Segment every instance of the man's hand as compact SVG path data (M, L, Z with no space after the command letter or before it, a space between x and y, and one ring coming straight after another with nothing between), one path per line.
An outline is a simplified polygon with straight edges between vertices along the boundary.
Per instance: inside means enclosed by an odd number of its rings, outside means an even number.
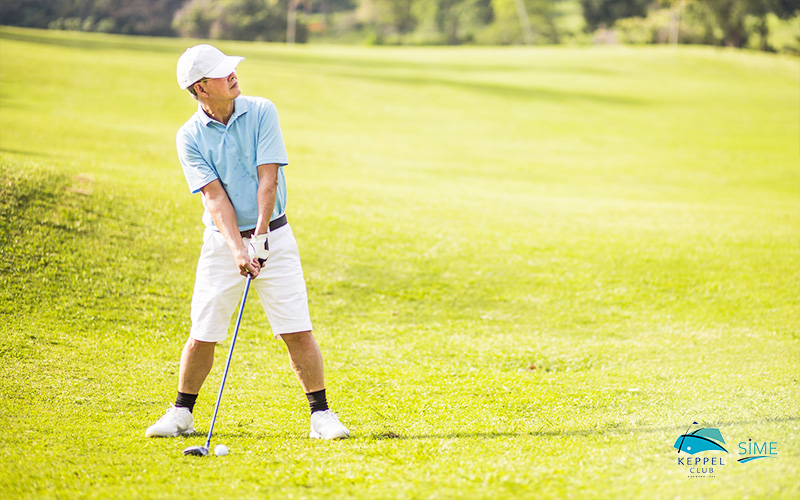
M225 239L234 256L239 271L242 276L250 276L254 278L258 276L260 268L259 262L251 258L242 238L237 224L236 213L220 181L216 179L201 189L206 206L216 226Z
M251 237L248 250L249 256L252 259L258 262L262 267L268 258L269 254L268 233L262 233Z
M251 258L247 249L243 245L240 250L235 255L236 263L241 275L245 277L249 275L253 278L257 277L261 267L256 259Z

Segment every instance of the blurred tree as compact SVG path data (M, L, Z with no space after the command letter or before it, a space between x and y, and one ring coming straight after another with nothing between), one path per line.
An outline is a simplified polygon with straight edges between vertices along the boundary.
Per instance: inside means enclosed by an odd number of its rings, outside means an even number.
M591 32L602 26L609 27L613 25L616 20L624 18L635 17L644 17L647 13L648 8L653 2L653 0L581 0L587 27Z
M129 34L142 34L163 36L174 35L175 33L172 27L172 19L174 14L186 0L99 0L94 3L91 14L95 19L113 20L114 32Z
M417 20L411 11L415 0L396 0L387 2L391 4L391 10L392 20L395 28L398 33L403 34L413 31L417 24Z
M551 0L492 0L491 5L493 12L493 22L481 34L478 40L482 43L501 44L545 43L547 44L558 43L559 37L556 21L558 14L556 8L556 3Z
M722 42L726 45L736 47L742 47L746 45L751 34L747 24L747 16L753 16L756 20L754 28L760 39L760 47L763 51L769 49L768 41L769 29L767 22L767 15L771 13L783 19L800 14L800 1L794 0L707 0L707 6L723 33L723 38Z
M459 44L473 39L476 30L492 20L491 0L360 0L359 17L374 31L375 43L384 43L387 38L403 42L403 36L420 29L425 33L421 35L427 43Z
M62 1L40 0L2 0L0 3L0 24L17 26L21 26L43 28L47 28L49 23L57 19L72 16L72 2Z
M211 33L211 27L214 21L218 16L219 7L214 4L213 0L190 0L185 3L180 10L175 13L173 21L173 26L177 31L179 35L196 38L209 38Z
M617 20L613 26L614 32L617 40L623 43L656 43L718 44L720 39L714 35L721 31L716 24L705 2L698 0L660 0L659 5L662 9L652 8L645 18L636 17Z
M0 24L45 28L49 27L62 28L67 27L89 31L111 31L119 33L155 35L175 35L171 25L173 14L185 0L1 0L0 5Z
M314 1L308 0L309 12L322 14L326 27L331 21L331 17L334 12L351 11L356 8L356 0L316 0Z
M412 10L416 0L373 0L382 23L390 26L393 32L401 35L413 31L417 25L417 19Z
M288 0L188 0L175 15L173 25L180 35L203 38L257 41L285 41L287 34L287 21L289 5ZM296 23L295 42L305 42L307 38L307 30L304 24Z
M444 36L447 43L453 45L467 41L465 30L473 26L486 24L493 19L492 0L435 0L435 25Z
M706 5L713 15L719 27L722 31L724 44L736 47L741 47L746 44L748 37L748 33L745 24L745 18L748 13L748 9L750 0L709 0Z
M593 31L602 25L615 28L621 39L641 43L677 42L719 44L741 47L756 44L763 50L769 50L770 23L800 15L800 0L294 0L298 7L295 41L307 41L309 21L313 21L317 33L324 33L334 14L341 29L356 32L376 43L478 43L493 44L556 43L568 36L559 22L559 11L569 10L576 19L584 15L586 31ZM0 0L0 24L46 28L156 35L282 41L287 37L289 0Z

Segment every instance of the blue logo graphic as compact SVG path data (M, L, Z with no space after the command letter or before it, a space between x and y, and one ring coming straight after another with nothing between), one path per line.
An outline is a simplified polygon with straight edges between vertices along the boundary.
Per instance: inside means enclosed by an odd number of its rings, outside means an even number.
M678 453L683 452L693 455L705 451L722 451L728 454L728 451L722 446L725 442L718 428L702 428L690 433L686 433L678 437L673 447L677 449ZM693 425L698 424L695 421Z

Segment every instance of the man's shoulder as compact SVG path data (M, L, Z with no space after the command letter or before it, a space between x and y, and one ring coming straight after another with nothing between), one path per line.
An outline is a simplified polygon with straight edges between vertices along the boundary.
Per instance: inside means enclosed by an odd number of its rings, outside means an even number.
M274 108L274 103L270 100L266 98L258 96L250 96L242 95L237 98L237 100L242 100L250 105L261 106L273 106Z
M203 121L196 111L177 131L177 136L180 137L190 135L194 135L204 127Z
M241 96L237 98L237 101L242 101L248 108L248 110L254 109L260 112L275 110L276 108L275 104L270 100L266 98L262 97L254 96Z
M178 130L176 134L178 143L185 143L189 144L202 142L209 134L214 134L214 127L208 126L214 122L206 113L202 111L202 109L199 104L197 109Z

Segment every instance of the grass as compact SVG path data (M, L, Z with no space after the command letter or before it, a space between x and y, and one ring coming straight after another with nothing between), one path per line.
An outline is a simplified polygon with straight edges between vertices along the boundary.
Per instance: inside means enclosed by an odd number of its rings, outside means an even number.
M709 48L416 48L300 47L224 42L221 49L248 57L238 71L244 93L270 97L278 106L289 155L289 216L301 247L316 335L325 355L330 399L356 438L323 444L306 438L307 404L286 362L283 344L272 339L261 311L251 303L246 310L215 439L232 449L228 457L197 460L180 453L203 436L149 441L142 433L174 397L179 352L189 328L188 310L201 233L200 200L189 194L174 152L174 133L196 106L175 84L174 64L187 41L0 28L0 405L0 493L7 498L176 498L188 495L227 498L794 498L798 496L798 360L800 356L800 135L797 59ZM727 464L712 478L689 478L672 445L690 423L720 428L728 446ZM207 430L227 343L196 407L198 431ZM739 464L736 443L749 440L778 442L778 458Z

